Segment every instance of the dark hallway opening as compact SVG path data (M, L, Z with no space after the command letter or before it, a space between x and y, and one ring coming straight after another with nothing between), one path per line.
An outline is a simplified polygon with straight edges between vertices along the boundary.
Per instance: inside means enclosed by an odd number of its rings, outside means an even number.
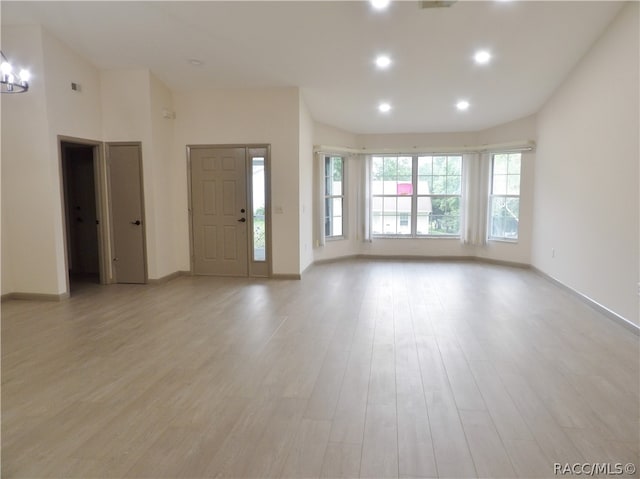
M100 284L99 246L98 239L98 218L97 214L94 160L95 146L68 142L61 142L61 149L66 222L67 254L69 273L69 283L71 292L89 284Z

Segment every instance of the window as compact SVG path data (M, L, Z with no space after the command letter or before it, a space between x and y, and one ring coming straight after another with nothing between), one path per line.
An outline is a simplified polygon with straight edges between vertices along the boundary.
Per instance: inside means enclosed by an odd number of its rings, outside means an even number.
M417 229L417 235L447 235L458 236L460 232L460 206L461 202L462 156L422 156L417 159L418 164Z
M437 156L425 156L372 156L371 175L372 209L372 233L378 235L417 237L424 236L460 236L460 210L462 179L462 159L461 155Z
M253 238L252 242L253 246L253 261L262 262L266 260L266 237L265 214L265 157L252 156L251 160L252 174L251 188L252 193L251 197L253 212Z
M373 197L372 210L372 230L374 234L387 235L411 235L411 225L408 218L413 216L413 190L412 157L403 156L395 157L372 157L372 185L371 189Z
M325 156L324 161L324 177L325 193L324 197L325 205L325 216L324 221L325 233L325 237L340 237L344 236L344 201L345 197L344 186L344 159L339 156Z
M521 163L521 153L502 153L492 155L492 168L489 204L489 216L490 220L489 231L489 239L508 240L518 240L520 189Z

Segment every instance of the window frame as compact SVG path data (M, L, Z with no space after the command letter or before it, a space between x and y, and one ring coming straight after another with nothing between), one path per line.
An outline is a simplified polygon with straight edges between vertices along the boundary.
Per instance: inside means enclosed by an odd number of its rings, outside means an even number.
M372 238L384 239L460 239L462 235L462 215L464 171L464 155L460 153L414 153L410 154L380 154L371 156L372 167L375 158L381 158L383 163L383 173L385 158L411 158L411 179L412 191L411 195L385 194L384 189L381 194L373 194L373 174L371 174L369 180L371 191L370 197L371 219L372 225L371 232ZM437 157L447 157L447 165L450 158L460 158L460 183L459 194L435 194L430 192L429 194L419 193L419 159L426 157L436 158ZM418 198L458 198L459 204L459 231L454 234L426 234L418 233ZM383 233L373 232L373 211L375 198L381 198L383 203L385 198L401 198L410 197L411 207L411 212L407 213L410 230L409 234L398 233L396 224L396 233ZM405 213L399 214L396 205L396 221L400 222ZM449 174L443 175L421 175L424 176L444 176L448 178ZM381 216L384 222L384 205ZM399 177L396 176L396 183ZM384 230L384 226L380 229Z
M518 243L520 238L520 210L522 194L522 152L518 151L498 151L491 153L488 192L489 190L487 210L487 241L511 243ZM519 155L520 166L518 176L519 177L518 190L518 194L494 194L495 166L495 157L499 155ZM493 212L493 202L494 198L504 198L505 200L512 199L518 199L518 212L516 236L512 238L505 236L495 236L492 234ZM507 181L507 186L509 176L516 176L515 174L510 175L508 168L509 157L507 160L507 173L505 174Z
M346 219L347 207L346 183L347 175L346 156L339 154L332 154L328 153L323 155L323 203L324 216L322 224L324 229L324 238L328 241L342 240L347 238L347 223ZM341 195L327 194L327 161L333 162L336 159L340 159L342 164L341 173L342 181ZM333 205L333 199L341 199L342 210L341 215L341 220L342 232L340 235L326 234L327 219L330 219L330 227L332 233L334 229L334 216L329 214L327 210L327 202L328 198Z

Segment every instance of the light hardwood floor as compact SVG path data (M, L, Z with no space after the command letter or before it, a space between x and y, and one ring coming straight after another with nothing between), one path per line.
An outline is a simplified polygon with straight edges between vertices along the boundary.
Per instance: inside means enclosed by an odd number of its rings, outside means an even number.
M639 338L528 270L473 263L353 260L315 266L299 281L181 277L162 285L90 285L61 303L10 301L2 304L2 477L116 478L205 477L287 477L291 478L340 477L554 477L553 463L634 463L639 466Z

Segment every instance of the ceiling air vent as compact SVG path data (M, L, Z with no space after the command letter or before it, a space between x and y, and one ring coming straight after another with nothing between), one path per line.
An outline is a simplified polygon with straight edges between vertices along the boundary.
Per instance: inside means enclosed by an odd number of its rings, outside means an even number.
M419 6L421 9L434 8L438 8L449 7L458 1L456 0L434 0L432 1L419 1Z

